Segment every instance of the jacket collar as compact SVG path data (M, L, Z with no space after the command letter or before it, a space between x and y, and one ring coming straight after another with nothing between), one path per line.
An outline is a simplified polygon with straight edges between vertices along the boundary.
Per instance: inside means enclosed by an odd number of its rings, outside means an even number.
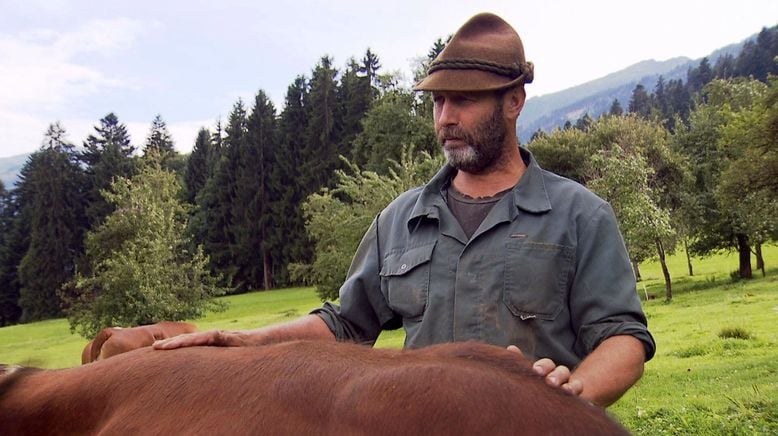
M539 166L531 152L520 146L521 155L527 165L527 169L510 193L505 195L512 195L515 207L529 213L543 213L551 210L551 202L545 185L544 170ZM416 219L422 217L438 219L439 215L438 208L447 207L445 201L445 190L457 170L446 164L424 187L415 204L409 217L409 224Z

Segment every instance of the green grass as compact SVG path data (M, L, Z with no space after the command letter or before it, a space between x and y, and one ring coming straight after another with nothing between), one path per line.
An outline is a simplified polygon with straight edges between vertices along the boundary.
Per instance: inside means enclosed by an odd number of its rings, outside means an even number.
M657 341L657 355L647 364L643 379L610 409L634 434L778 434L778 267L778 247L766 247L764 253L768 267L767 278L755 271L753 280L732 281L729 273L737 267L737 257L733 254L693 260L695 276L689 277L684 256L671 257L669 268L674 279L672 304L664 302L664 285L658 263L642 265L643 282L638 285L640 291L645 283L647 293L657 295L656 299L644 303L650 329Z
M767 278L755 271L753 280L732 281L729 273L737 268L737 255L723 254L693 261L695 276L688 276L685 255L669 257L674 296L672 303L664 302L664 285L659 265L653 262L640 265L644 280L638 284L639 294L657 297L643 302L650 328L658 344L657 355L647 364L643 379L608 410L635 434L778 434L778 246L764 248L768 269ZM50 368L70 367L80 364L80 353L87 340L69 333L67 321L61 319L0 328L0 362ZM308 287L224 297L231 304L226 312L213 313L194 321L200 329L250 329L293 319L320 305L314 291ZM404 336L401 331L383 333L377 345L383 347L402 347Z

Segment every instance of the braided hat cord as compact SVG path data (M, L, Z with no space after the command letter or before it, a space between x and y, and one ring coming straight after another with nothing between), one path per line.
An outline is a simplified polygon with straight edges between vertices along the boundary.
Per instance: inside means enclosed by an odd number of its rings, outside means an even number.
M475 59L451 59L447 60L437 60L432 62L427 74L440 70L447 69L470 69L486 71L509 77L513 79L517 78L531 70L531 65L515 63L509 66L488 61Z

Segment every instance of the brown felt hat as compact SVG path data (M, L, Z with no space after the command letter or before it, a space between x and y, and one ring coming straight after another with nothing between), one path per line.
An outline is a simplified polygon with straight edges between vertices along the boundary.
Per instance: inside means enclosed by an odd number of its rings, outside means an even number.
M525 61L524 49L519 35L509 24L499 17L490 13L481 13L468 20L456 33L440 54L431 63L426 77L413 88L420 91L480 91L497 90L533 82L533 63Z

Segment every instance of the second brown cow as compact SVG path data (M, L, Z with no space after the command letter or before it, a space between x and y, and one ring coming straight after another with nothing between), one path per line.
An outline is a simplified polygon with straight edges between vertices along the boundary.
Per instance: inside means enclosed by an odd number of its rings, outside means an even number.
M139 348L152 345L156 340L165 339L182 334L197 332L197 327L193 324L182 322L159 322L159 323L130 328L109 327L101 330L92 341L87 344L82 353L82 364L93 362L100 359L104 359Z

